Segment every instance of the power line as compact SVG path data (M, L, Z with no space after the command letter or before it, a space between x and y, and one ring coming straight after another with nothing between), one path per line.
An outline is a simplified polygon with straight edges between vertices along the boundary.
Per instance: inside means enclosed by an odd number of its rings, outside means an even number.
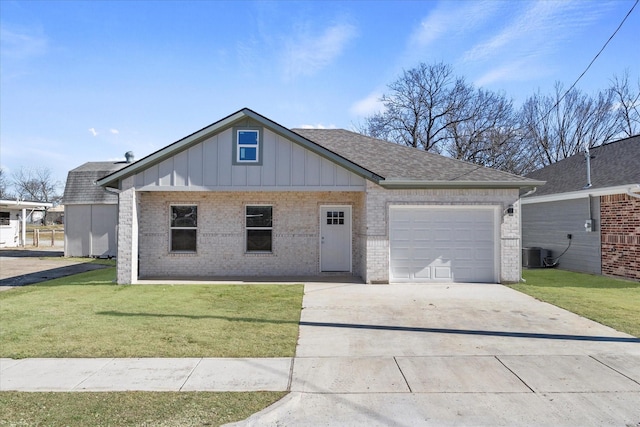
M636 0L634 4L625 16L616 29L584 70L564 94L560 98L555 104L543 117L540 121L547 117L560 103L566 96L577 84L587 72L600 55L615 36L632 12L639 2L640 0Z
M541 118L537 120L534 126L536 126L550 115L551 113L577 84L588 71L594 63L618 32L640 1L640 0L636 0L633 5L622 20L616 29L607 40L602 47L590 62L585 69L572 84L555 103ZM463 176L467 175L483 167L483 165L479 165L477 168L450 179L450 181L456 180ZM524 137L521 137L520 142L524 141Z

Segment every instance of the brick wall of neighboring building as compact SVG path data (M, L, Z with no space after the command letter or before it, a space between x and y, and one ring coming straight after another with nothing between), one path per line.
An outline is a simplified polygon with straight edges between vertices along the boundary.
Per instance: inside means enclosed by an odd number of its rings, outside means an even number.
M640 279L640 199L634 198L626 194L601 196L601 219L600 223L602 247L602 274L616 276L634 279Z

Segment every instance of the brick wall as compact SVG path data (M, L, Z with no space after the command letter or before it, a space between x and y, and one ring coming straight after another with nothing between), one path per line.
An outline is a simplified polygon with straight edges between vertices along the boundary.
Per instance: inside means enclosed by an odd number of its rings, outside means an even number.
M357 192L140 192L139 235L140 277L157 276L170 277L189 276L193 277L238 276L316 275L320 272L319 259L319 214L321 205L348 205L352 207L352 253L353 274L361 276L362 266L361 230L358 225L362 222L363 193ZM198 206L197 253L170 253L169 248L169 212L171 204L193 204ZM273 205L273 253L245 253L245 205Z
M600 224L602 248L602 274L634 279L640 279L640 200L625 194L613 195L601 196L600 200L601 206L601 215Z

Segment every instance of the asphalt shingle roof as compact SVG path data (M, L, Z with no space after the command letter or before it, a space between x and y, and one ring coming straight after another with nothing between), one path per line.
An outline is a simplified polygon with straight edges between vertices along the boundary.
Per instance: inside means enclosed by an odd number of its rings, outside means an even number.
M68 172L62 204L113 204L117 203L118 199L117 195L106 191L102 187L95 185L95 181L103 177L128 165L125 161L119 162L88 162Z
M385 141L342 129L292 129L292 131L388 180L445 181L463 181L492 182L496 181L511 182L522 182L528 180L520 176L432 153L422 150Z
M609 143L590 149L591 165L591 189L598 189L633 184L640 184L640 135ZM527 178L546 181L546 185L540 187L531 197L584 190L587 183L587 167L584 152L572 156L528 174Z

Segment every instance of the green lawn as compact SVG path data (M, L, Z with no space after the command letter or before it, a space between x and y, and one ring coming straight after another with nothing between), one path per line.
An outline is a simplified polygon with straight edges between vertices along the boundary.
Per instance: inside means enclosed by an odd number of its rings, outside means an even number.
M522 272L526 283L512 284L512 288L595 321L640 338L640 282L616 279L603 276L578 273L555 269L534 269Z
M113 284L116 270L112 267L29 286L0 292L0 357L16 358L35 357L285 357L294 355L297 339L303 292L303 285L144 285L122 286ZM215 426L244 419L283 397L285 392L257 392L245 393L177 392L38 393L0 392L0 426Z
M286 357L294 356L297 339L303 292L303 285L141 285L123 286L113 284L115 268L107 268L7 291L0 292L0 357L16 358L43 357Z
M114 393L110 392L90 393L28 393L0 392L0 426L45 426L49 427L80 426L106 427L111 426L159 426L166 427L215 426L244 419L280 399L287 393L281 392L226 393L192 392L126 392Z

